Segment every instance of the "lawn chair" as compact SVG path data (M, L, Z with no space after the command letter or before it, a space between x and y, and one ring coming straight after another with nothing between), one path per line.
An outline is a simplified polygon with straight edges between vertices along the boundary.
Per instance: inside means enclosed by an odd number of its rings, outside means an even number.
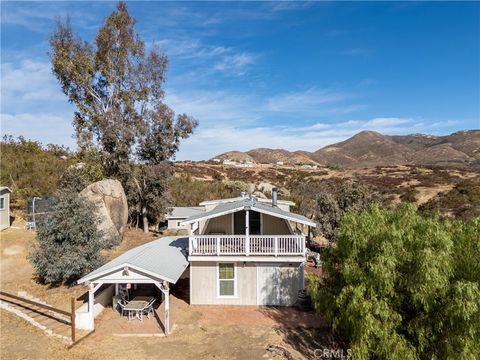
M153 317L154 315L154 308L153 306L156 300L154 297L147 305L143 310L143 314L146 314L148 318L149 320L150 318L150 313Z
M120 307L120 315L121 317L125 315L123 314L128 311L125 308L125 307L127 304L127 303L124 299L120 298L117 303L117 306Z

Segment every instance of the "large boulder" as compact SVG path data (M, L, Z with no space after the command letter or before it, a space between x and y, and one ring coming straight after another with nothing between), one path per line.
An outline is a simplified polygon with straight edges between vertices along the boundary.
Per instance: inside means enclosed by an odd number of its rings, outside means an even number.
M121 184L118 180L106 179L91 184L81 191L80 195L92 202L95 205L100 222L98 227L103 233L105 245L110 246L120 242L123 237L124 231L126 227L128 219L128 206L126 196L123 188Z

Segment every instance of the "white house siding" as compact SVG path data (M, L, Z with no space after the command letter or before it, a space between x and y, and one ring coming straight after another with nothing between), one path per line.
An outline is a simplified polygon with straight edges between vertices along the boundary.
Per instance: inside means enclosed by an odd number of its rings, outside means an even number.
M204 232L206 234L233 234L232 223L232 214L228 214L219 217L213 218L208 221L207 227Z
M190 300L191 304L216 304L239 305L256 305L256 265L249 263L243 265L243 262L236 262L236 296L233 298L225 298L217 297L218 277L218 270L216 262L192 262L190 265Z
M266 214L262 214L262 219L263 235L283 235L291 233L286 220L268 215Z
M226 298L218 297L218 273L217 262L199 262L198 261L190 263L190 300L191 304L217 305L268 305L291 306L296 302L297 298L298 292L303 286L303 268L300 263L289 264L287 263L283 264L251 263L236 262L236 296L232 298Z
M0 193L0 197L5 199L4 200L4 208L0 210L0 230L6 229L6 228L10 227L10 193L6 190L5 190Z
M188 229L188 225L187 224L181 225L179 225L179 223L186 219L169 219L168 222L168 229Z

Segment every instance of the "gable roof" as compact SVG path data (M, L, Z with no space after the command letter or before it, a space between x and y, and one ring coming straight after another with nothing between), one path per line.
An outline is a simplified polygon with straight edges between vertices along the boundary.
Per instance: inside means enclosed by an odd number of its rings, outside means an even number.
M2 191L6 190L11 193L12 193L12 190L8 187L4 186L0 186L0 192L4 192Z
M213 218L232 213L244 210L252 210L269 215L291 221L314 227L316 227L316 223L309 219L301 215L292 213L266 203L260 202L256 199L246 198L241 198L242 200L233 202L221 203L211 210L203 213L191 216L181 223L187 224L186 223L190 224L198 221Z
M126 252L83 277L76 282L79 284L100 279L103 276L112 272L120 270L127 266L141 271L149 275L175 284L189 264L187 260L188 246L188 238L182 237L164 237L134 248Z
M214 200L209 200L201 202L199 205L204 206L208 205L212 205L224 203L229 203L233 202L242 201L250 198L246 197L239 196L239 197ZM281 199L277 200L278 205L279 204L291 206L294 206L295 204L294 202L286 200L280 200ZM267 203L271 203L272 200L270 199L257 198L256 201L258 202Z
M166 215L166 219L185 219L191 216L199 214L205 212L205 208L200 206L198 207L173 207L170 213Z

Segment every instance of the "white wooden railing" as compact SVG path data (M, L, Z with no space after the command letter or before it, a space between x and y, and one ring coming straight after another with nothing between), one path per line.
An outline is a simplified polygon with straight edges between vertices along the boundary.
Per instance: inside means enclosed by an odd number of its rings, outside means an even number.
M255 256L259 255L270 256L301 255L305 255L305 236L299 235L252 235L248 236L242 235L195 235L189 237L189 255L236 255Z

